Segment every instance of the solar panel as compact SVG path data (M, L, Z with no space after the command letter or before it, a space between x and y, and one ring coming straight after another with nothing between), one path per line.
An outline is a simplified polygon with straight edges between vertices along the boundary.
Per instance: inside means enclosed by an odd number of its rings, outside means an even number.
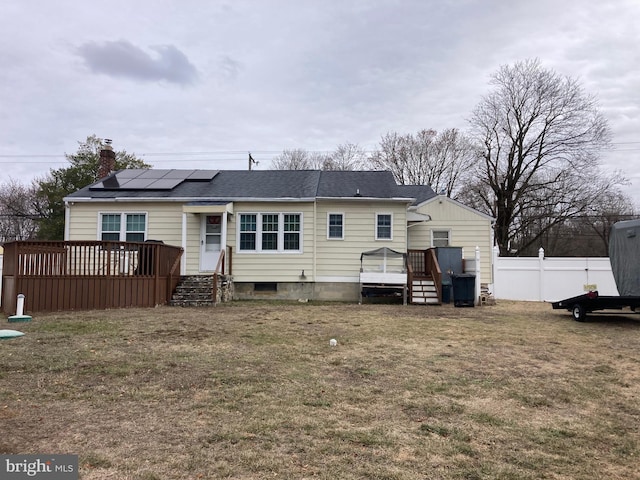
M131 179L124 182L120 184L120 189L145 189L155 181L152 177L151 179L147 178L134 178L136 179Z
M197 170L179 170L173 169L168 172L163 178L179 178L184 180L185 179L189 177L192 173L196 171Z
M151 189L158 190L170 190L174 188L183 182L183 180L178 178L163 178L154 181L149 185L145 188L151 190Z
M170 190L176 187L185 181L211 181L219 171L213 170L191 170L169 169L126 169L120 171L91 187L90 190L101 190L105 189L114 190Z
M139 175L135 178L141 178L158 179L162 178L170 172L172 170L164 169L147 169L149 170L145 170Z
M129 179L138 177L140 174L148 170L149 169L126 169L118 171L116 175L118 179L122 180L123 179Z
M108 177L100 184L95 186L98 188L101 188L116 189L120 187L118 179L115 175L113 176Z

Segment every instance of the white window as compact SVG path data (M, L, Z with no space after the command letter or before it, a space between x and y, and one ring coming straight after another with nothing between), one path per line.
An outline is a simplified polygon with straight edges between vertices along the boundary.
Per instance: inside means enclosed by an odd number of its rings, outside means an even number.
M118 241L143 242L146 237L146 213L100 213L100 222L99 239L103 241Z
M261 243L263 251L273 250L278 251L279 214L262 214L262 239Z
M301 252L302 247L301 236L302 214L298 213L240 213L238 225L238 243L237 247L239 252L273 252L278 253Z
M257 224L257 214L242 214L240 217L239 227L240 231L239 236L239 244L238 246L239 250L249 250L251 251L256 250Z
M327 238L329 239L340 240L344 239L344 213L328 213L327 218Z
M301 251L301 246L300 238L301 232L301 214L283 214L284 220L284 250L289 251Z
M375 240L392 240L392 214L388 213L380 213L376 215L376 231Z
M446 247L450 246L450 230L432 230L432 239L431 243L433 247Z

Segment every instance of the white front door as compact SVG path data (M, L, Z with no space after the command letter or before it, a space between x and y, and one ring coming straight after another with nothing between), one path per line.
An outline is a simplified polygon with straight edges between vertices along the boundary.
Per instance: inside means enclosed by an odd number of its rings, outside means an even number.
M201 215L201 239L200 268L201 271L214 271L218 262L223 243L223 214L205 214Z

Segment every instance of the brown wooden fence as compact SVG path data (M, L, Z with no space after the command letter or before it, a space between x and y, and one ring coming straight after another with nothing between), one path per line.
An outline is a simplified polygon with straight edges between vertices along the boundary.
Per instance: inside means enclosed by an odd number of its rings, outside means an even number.
M4 261L2 275L2 309L5 314L15 314L17 294L25 294L25 313L31 312L139 307L151 307L168 302L179 280L179 265L183 249L158 242L112 242L90 241L57 242L43 241L17 241L4 244Z

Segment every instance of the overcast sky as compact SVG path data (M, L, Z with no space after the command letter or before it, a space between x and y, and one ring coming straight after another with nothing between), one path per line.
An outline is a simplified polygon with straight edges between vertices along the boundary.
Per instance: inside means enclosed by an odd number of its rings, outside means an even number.
M4 177L27 182L65 164L64 153L73 153L88 134L113 139L114 149L134 153L157 168L247 169L247 151L266 169L272 157L284 149L301 148L311 151L330 151L341 143L356 143L368 151L374 150L383 134L392 131L404 134L424 129L466 128L471 111L490 89L489 78L502 65L537 57L544 67L578 79L587 92L596 96L613 132L614 150L603 157L603 165L622 170L633 183L627 190L640 205L640 0L365 0L256 0L252 1L140 0L81 1L1 0L0 5L0 160Z

